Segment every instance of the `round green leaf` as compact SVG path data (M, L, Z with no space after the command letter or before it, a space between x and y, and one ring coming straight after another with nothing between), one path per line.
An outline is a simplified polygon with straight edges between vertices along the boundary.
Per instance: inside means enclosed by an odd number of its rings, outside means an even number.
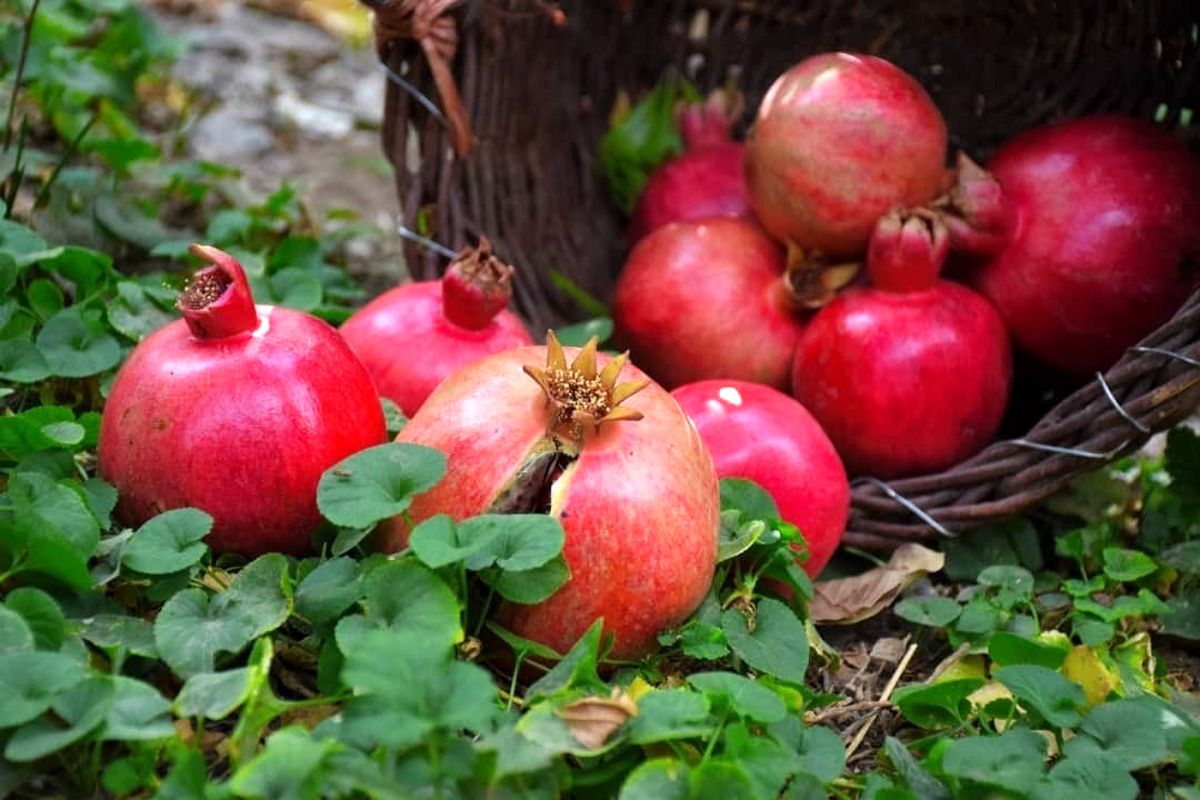
M447 584L429 569L411 561L391 561L378 567L369 573L365 580L365 598L366 614L343 618L336 627L335 634L339 648L348 656L354 652L357 642L370 630L387 629L405 634L412 642L435 649L449 647L463 640L464 633L461 625L459 600Z
M37 336L37 345L53 374L69 377L86 377L103 371L116 365L121 357L121 345L97 323L86 321L77 308L71 307L61 311L47 321Z
M659 758L646 761L633 770L626 779L620 791L619 800L686 800L690 797L688 781L689 769L686 763L672 758Z
M750 666L758 671L798 685L803 685L808 662L809 654L808 638L803 624L785 604L769 598L761 598L757 603L753 631L746 615L732 608L722 614L722 630L731 649Z
M1002 666L1020 664L1033 664L1057 670L1064 663L1069 651L1069 644L1058 645L1040 641L1005 631L998 631L988 640L988 653L995 664Z
M170 737L176 733L170 713L171 703L154 687L142 681L117 675L113 679L117 693L107 713L101 739L117 741L146 741Z
M93 675L86 680L55 698L52 707L58 719L50 719L44 716L32 720L16 730L8 741L4 754L6 758L18 762L34 761L64 748L88 735L105 721L117 694L114 679L106 675Z
M62 653L42 651L24 651L0 655L0 728L14 726L35 718L51 705L59 694L66 691L87 677L86 667L78 661Z
M5 606L0 606L0 657L4 654L35 650L34 635L23 616L15 611Z
M122 555L122 563L129 568L147 575L164 575L180 571L198 562L209 548L200 541L212 530L213 518L205 512L194 508L181 508L163 512L144 523L134 534L127 544Z
M47 378L51 373L50 367L42 353L32 342L16 339L0 341L0 379L20 383L34 383Z
M495 588L496 592L505 599L518 604L535 604L547 599L570 580L571 574L565 560L560 555L535 568L520 571L502 570L494 568L486 570L480 575L484 581Z
M920 597L907 597L898 602L894 608L896 615L913 623L930 627L943 627L948 625L958 617L962 609L959 603L951 598L932 595Z
M702 724L708 716L709 704L704 695L686 688L654 690L642 696L637 703L639 713L629 722L629 738L633 744L648 744L677 739L696 738L710 731L713 726Z
M45 425L41 428L41 432L53 441L61 445L69 447L82 443L86 432L83 426L73 421L63 421Z
M84 620L83 637L97 646L106 648L121 647L134 654L152 658L158 657L155 641L154 624L139 617L116 614L99 614Z
M723 478L719 481L721 506L722 510L734 509L740 512L745 519L771 520L779 517L778 507L769 493L751 480L739 478Z
M1080 720L1078 709L1086 702L1083 688L1048 667L1029 664L1018 664L1001 667L993 675L1027 707L1037 711L1046 721L1056 726L1066 728L1074 727Z
M428 566L435 569L462 561L488 543L484 538L470 538L473 531L478 532L478 528L459 527L448 514L438 514L423 521L414 528L409 538L409 545L418 559Z
M786 717L787 710L783 700L771 690L746 677L728 672L698 672L687 677L688 683L706 695L713 706L724 705L735 714L760 722L769 723Z
M997 736L979 736L953 740L946 747L942 761L942 768L947 775L1019 793L1024 795L1037 784L1044 773L1044 763L1047 751L1047 741L1040 734L1025 728L1018 728Z
M252 672L249 666L220 672L210 672L194 674L187 679L174 702L175 713L183 718L200 716L214 720L222 719L235 710L248 699L252 686Z
M565 537L561 523L555 518L541 514L486 514L464 520L458 524L461 540L483 542L466 560L467 569L481 570L494 564L504 570L523 571L542 566L561 553Z
M689 776L691 788L690 798L694 800L729 800L729 798L747 798L756 796L755 787L747 770L739 763L730 759L714 758L700 764L692 769Z
M1101 753L1091 753L1085 756L1069 756L1059 761L1032 794L1033 800L1060 800L1064 798L1103 798L1107 800L1135 800L1139 795L1139 786L1127 770L1109 760Z
M208 594L201 589L193 588L178 592L165 603L154 623L154 636L156 648L164 661L179 675L186 677L196 673L212 671L217 653L239 651L254 638L258 622L229 602L211 602Z
M48 594L40 589L32 587L20 587L10 592L5 600L5 606L23 617L34 637L37 648L43 650L56 650L60 648L64 640L66 629L66 621L63 613L57 602ZM0 636L1 643L4 636Z
M845 768L846 754L845 746L835 731L823 726L806 726L796 715L790 715L772 724L767 729L775 739L795 752L798 757L797 769L816 777L824 783L829 783L840 777Z
M1127 582L1134 581L1154 573L1158 567L1154 560L1146 554L1140 551L1124 548L1110 547L1102 550L1103 570L1108 577L1116 581Z
M445 473L446 459L441 453L433 449L411 444L394 442L366 449L341 461L322 474L317 491L317 504L322 514L336 525L353 528L367 528L382 520L395 516L407 509L414 497L435 485Z

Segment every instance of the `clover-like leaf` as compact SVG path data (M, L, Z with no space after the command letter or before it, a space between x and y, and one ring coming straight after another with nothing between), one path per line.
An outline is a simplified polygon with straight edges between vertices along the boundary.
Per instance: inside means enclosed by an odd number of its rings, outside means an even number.
M66 633L66 620L59 604L48 593L34 587L19 587L9 592L3 604L9 610L17 613L24 619L33 635L36 648L43 650L56 650L61 647ZM0 643L4 639L0 635Z
M1065 728L1074 727L1080 720L1078 709L1086 702L1083 688L1050 668L1031 664L1016 664L999 668L993 674L1006 687L1027 707L1036 711L1050 724Z
M637 701L638 713L629 723L629 738L633 744L650 744L658 742L699 737L711 730L711 725L704 724L709 712L709 704L706 696L698 692L682 688L649 691Z
M981 784L1023 794L1029 792L1039 781L1044 773L1044 763L1047 751L1047 740L1034 731L1024 728L1016 728L998 736L978 736L953 740L945 749L941 767L947 775Z
M204 556L208 549L202 540L212 530L213 518L205 512L194 508L180 508L166 511L152 518L138 528L123 550L122 563L135 571L150 575L164 575L178 572L195 564Z
M729 672L700 672L689 675L686 682L706 695L711 705L715 707L723 706L736 715L759 722L768 723L777 721L786 715L787 709L782 699L771 690L748 678Z
M369 631L387 629L435 650L445 648L462 641L464 634L461 624L458 598L442 579L422 565L407 560L386 563L369 572L364 583L366 614L345 617L338 624L334 635L342 652L348 654L354 651L359 640Z
M445 456L433 449L417 445L393 442L363 450L343 460L326 471L318 482L317 503L320 511L328 520L339 526L362 529L406 511L414 497L436 485L445 473L446 463Z
M90 376L115 366L121 358L121 347L117 340L107 332L99 322L86 318L77 307L69 307L57 313L46 322L36 338L36 344L53 374L73 378Z
M721 628L732 651L755 670L798 685L803 685L809 657L808 638L803 624L790 608L777 600L762 598L758 601L753 617L753 628L747 615L735 609L726 610L722 615Z
M13 732L4 750L5 757L16 762L34 761L62 749L86 736L104 723L114 703L117 693L115 679L106 675L93 675L54 698L50 707L54 710L55 720L42 716L23 725Z

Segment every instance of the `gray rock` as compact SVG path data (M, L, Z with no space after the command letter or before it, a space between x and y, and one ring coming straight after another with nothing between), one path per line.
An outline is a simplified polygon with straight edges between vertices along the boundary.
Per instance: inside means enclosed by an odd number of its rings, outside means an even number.
M192 131L190 146L195 155L204 160L229 163L240 163L276 148L276 136L261 118L261 112L232 105L226 105L211 112L198 121Z

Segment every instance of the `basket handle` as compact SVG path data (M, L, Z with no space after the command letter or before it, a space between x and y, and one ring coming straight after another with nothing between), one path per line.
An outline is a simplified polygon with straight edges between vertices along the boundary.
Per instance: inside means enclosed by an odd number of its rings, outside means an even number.
M462 4L463 0L385 0L371 4L375 10L374 30L377 49L382 59L392 41L411 38L418 42L430 67L437 89L442 100L454 150L460 158L472 152L476 142L463 103L450 67L458 42L457 26L450 12L456 7Z

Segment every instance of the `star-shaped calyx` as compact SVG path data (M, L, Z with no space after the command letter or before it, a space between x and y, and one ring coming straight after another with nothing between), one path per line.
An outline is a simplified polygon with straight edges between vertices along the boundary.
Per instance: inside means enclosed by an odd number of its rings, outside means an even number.
M580 351L569 367L564 352L554 333L550 331L547 335L547 359L545 368L525 365L523 370L539 384L546 396L546 405L554 409L549 426L552 431L567 424L576 441L582 438L584 422L589 422L596 432L602 423L624 420L640 420L644 415L639 411L620 404L647 386L651 382L646 378L617 384L617 380L629 353L624 353L612 359L601 371L597 372L596 354L598 338L593 336Z

